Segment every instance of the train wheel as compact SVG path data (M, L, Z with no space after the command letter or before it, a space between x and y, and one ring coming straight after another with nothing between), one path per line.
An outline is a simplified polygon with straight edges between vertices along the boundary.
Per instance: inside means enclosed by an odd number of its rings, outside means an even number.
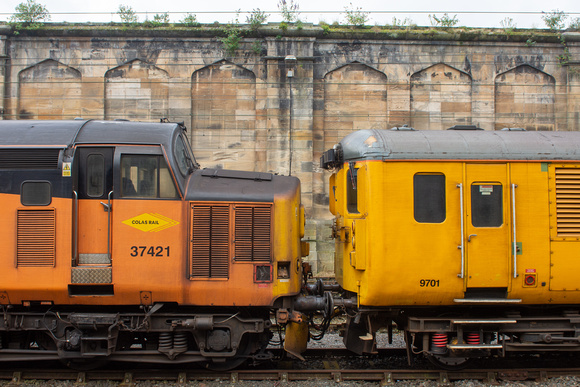
M426 355L427 359L434 365L439 368L449 370L460 370L465 368L470 365L474 360L470 358L458 357L450 357L438 355L433 355L429 354L431 355Z
M226 371L234 369L242 365L246 360L252 349L252 346L249 344L248 335L244 335L241 340L240 345L235 357L227 358L223 361L218 362L210 361L202 365L209 370L216 371Z
M244 363L251 357L255 359L259 359L259 354L266 349L271 336L264 336L266 333L260 334L245 334L242 338L240 342L239 348L235 356L230 358L225 358L225 361L216 362L210 361L202 363L202 367L215 371L226 371L234 369L240 366Z

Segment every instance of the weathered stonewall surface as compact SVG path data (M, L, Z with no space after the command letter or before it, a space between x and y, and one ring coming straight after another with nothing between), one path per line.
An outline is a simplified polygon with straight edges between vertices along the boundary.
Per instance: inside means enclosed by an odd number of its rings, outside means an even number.
M308 221L307 237L311 242L311 262L317 275L330 275L333 269L333 257L329 226L327 173L318 167L319 156L351 131L366 128L385 128L407 125L423 130L445 129L456 124L472 124L488 130L522 126L528 130L580 130L580 35L571 31L560 35L544 31L524 30L509 34L492 30L385 30L377 27L363 30L330 30L311 25L283 30L272 23L257 31L247 32L234 56L229 55L219 36L224 30L216 27L147 29L118 26L60 25L14 32L9 26L0 25L0 112L3 119L63 119L82 118L156 121L162 118L185 122L198 161L205 167L229 168L290 174L300 177Z

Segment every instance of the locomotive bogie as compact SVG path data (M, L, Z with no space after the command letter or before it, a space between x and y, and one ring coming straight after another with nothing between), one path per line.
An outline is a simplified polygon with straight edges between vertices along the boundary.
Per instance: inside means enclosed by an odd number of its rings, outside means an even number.
M20 309L3 311L5 318L0 324L2 331L0 337L2 361L34 360L61 360L75 366L88 367L98 365L103 361L135 361L157 363L179 363L206 362L210 368L222 368L252 358L268 358L268 354L263 351L271 336L268 310L255 311L255 317L242 317L237 313L233 315L228 311L191 310L178 312L170 305L157 304L155 309L139 310L130 306L98 312L94 308L91 312L63 310L57 313L47 309L42 313Z

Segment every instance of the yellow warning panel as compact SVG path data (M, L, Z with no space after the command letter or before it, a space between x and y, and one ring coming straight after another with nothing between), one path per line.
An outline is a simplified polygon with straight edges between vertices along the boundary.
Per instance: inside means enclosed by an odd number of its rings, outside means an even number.
M145 232L157 232L174 226L180 223L176 221L157 213L144 213L137 216L126 220L122 222L127 225L135 228Z
M62 167L62 176L65 177L71 177L71 163L69 162L63 162Z

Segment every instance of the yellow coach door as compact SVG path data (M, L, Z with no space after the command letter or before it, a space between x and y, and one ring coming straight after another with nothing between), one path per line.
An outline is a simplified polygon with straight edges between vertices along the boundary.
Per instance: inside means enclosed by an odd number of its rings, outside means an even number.
M466 164L465 202L466 224L465 230L466 262L467 288L507 288L509 280L510 238L509 193L507 164Z

